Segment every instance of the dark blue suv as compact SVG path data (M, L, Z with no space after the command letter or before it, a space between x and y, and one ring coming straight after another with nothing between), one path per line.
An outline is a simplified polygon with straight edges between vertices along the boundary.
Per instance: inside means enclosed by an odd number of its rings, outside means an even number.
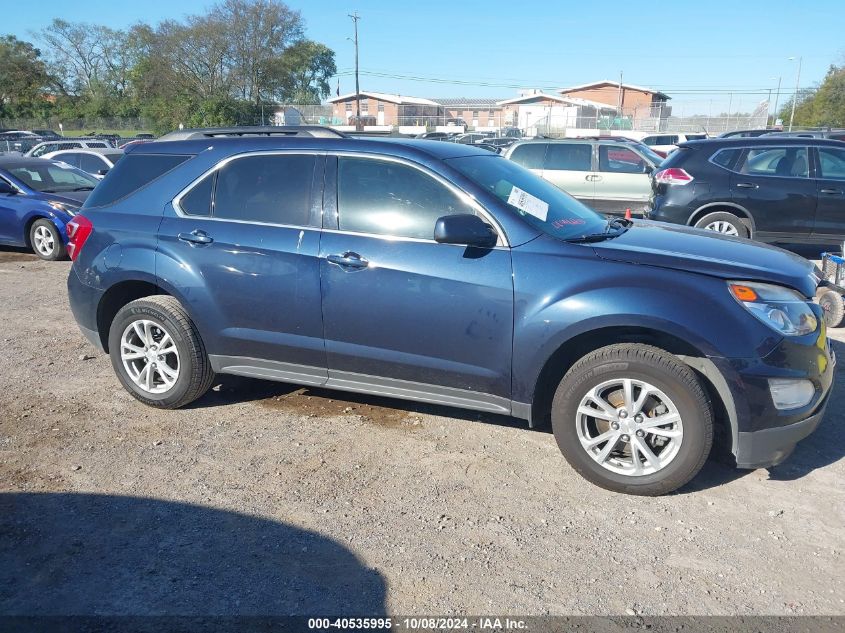
M71 308L86 338L110 355L117 377L134 397L151 406L176 409L202 396L218 372L395 397L515 416L535 426L549 419L559 447L572 466L590 481L612 490L651 495L672 491L694 477L708 457L714 436L723 436L741 468L775 465L818 425L826 405L835 366L819 308L811 302L819 281L810 262L777 248L679 226L604 218L515 163L472 146L431 141L348 138L303 127L297 134L218 136L209 131L186 135L189 139L139 145L111 170L70 225L69 255L75 260L68 281Z

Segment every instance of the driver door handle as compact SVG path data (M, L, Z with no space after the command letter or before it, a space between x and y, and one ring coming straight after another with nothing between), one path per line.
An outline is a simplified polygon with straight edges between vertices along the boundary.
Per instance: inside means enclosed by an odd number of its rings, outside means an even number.
M839 195L843 193L844 192L840 189L830 188L822 188L824 189L820 189L820 193L824 194L835 195Z
M328 255L326 258L329 262L345 268L351 268L360 269L368 267L369 261L358 254L354 252L344 252L346 253Z
M751 188L755 189L759 187L759 185L753 183L739 182L740 183L736 183L736 187L741 188Z
M179 233L177 237L181 241L190 243L192 245L206 245L213 242L213 238L204 231L200 230L195 230L189 233Z

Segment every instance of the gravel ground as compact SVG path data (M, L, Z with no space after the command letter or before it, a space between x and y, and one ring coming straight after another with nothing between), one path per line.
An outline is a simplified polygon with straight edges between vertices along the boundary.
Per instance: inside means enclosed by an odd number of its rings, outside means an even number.
M65 299L66 263L45 263L19 250L0 251L0 300L3 304L0 337L0 613L155 614L381 613L620 614L845 614L845 476L844 379L840 372L826 419L785 464L771 470L739 471L712 460L692 483L677 494L656 499L621 496L593 487L574 473L559 453L551 434L505 417L224 376L213 391L189 409L170 412L145 407L123 392L105 356L95 355L76 328ZM845 358L845 344L837 343L839 358Z

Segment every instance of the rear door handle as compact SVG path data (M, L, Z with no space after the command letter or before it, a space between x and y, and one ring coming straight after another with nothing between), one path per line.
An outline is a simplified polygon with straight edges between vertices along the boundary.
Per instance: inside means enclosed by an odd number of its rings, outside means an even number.
M326 258L329 262L345 268L351 268L360 269L365 268L369 265L369 261L358 254L354 252L344 252L346 253L329 255Z
M841 195L843 192L843 190L831 188L822 188L824 189L820 189L820 193L824 194L835 195Z
M740 188L744 188L755 189L759 187L759 185L753 183L749 183L741 182L740 183L736 183L736 187Z
M181 241L187 242L193 245L206 245L213 242L213 238L205 232L201 230L195 230L189 233L179 233L177 237Z

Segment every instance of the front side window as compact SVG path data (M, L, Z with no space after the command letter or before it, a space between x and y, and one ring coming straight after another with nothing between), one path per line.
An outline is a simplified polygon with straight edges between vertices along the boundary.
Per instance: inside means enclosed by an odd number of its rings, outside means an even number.
M507 204L510 209L535 228L557 238L566 239L603 231L608 226L604 218L547 181L512 161L494 155L461 157L445 160L448 164Z
M437 219L447 215L475 213L475 209L443 184L416 168L397 162L373 159L340 157L338 161L338 207L339 229L351 232L432 240Z
M809 177L809 165L807 147L790 146L792 147L772 147L749 149L738 170L741 174L784 177L796 177L805 178Z
M213 213L214 218L299 226L311 225L311 190L316 160L314 155L292 155L261 155L249 156L230 161L218 170Z
M581 143L550 143L547 148L544 168L551 170L582 171L588 172L592 170L592 145Z
M599 148L599 169L601 172L616 173L640 174L645 173L647 164L645 160L629 148L621 146L601 145Z
M544 161L547 145L546 143L525 143L514 148L509 158L512 161L528 169L543 169L544 165Z
M826 179L845 180L845 150L834 148L825 148L819 147L820 173L820 177Z

